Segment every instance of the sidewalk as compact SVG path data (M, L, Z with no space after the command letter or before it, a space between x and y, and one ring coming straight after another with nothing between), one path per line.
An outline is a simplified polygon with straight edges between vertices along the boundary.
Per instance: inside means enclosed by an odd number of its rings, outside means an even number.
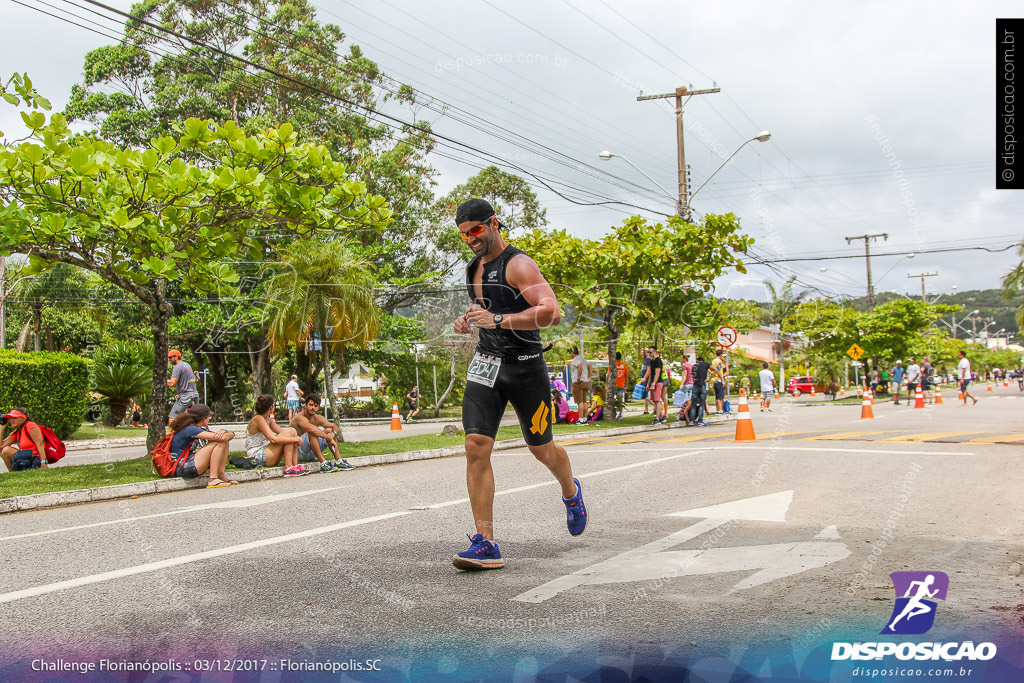
M167 478L112 486L44 493L0 499L0 514L40 508L133 497L151 494L205 487L207 476L201 476L195 479ZM351 457L347 460L356 467L361 467L464 455L464 445L445 448L397 453ZM684 428L680 423L671 421L665 424L591 429L581 432L595 438ZM231 477L241 482L248 482L283 477L283 466L245 471L232 471ZM494 451L522 448L526 445L523 438L495 441ZM107 454L131 451L144 451L144 447L105 448ZM438 423L419 425L415 423L407 426L431 430L422 433L440 432ZM733 416L716 415L706 418L713 424L729 421ZM502 424L519 424L512 412L503 419ZM409 435L403 424L403 430L390 437ZM70 452L61 463L73 457ZM635 415L643 412L638 409L631 412ZM138 455L116 458L129 459Z

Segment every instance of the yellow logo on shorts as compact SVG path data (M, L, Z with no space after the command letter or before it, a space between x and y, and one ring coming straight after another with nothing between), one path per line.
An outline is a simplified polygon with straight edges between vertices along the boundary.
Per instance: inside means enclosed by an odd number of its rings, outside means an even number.
M548 416L550 412L547 402L542 402L538 409L533 415L532 420L531 433L537 434L541 434L545 432L548 426Z

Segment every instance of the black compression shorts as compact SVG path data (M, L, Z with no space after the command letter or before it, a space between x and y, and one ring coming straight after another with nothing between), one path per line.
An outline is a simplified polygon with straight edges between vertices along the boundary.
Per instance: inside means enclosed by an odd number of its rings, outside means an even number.
M462 407L464 429L466 434L478 434L494 439L507 405L510 401L519 419L523 435L527 443L532 446L545 445L553 440L552 427L553 416L551 402L551 392L547 369L542 355L538 352L535 357L521 360L514 356L509 360L503 360L492 388L473 381L467 381Z

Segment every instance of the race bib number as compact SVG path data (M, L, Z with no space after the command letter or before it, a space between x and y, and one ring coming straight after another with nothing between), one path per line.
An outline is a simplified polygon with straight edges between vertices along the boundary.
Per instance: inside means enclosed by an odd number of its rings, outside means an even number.
M493 388L501 365L501 359L497 357L482 355L476 352L468 368L467 381L474 382Z

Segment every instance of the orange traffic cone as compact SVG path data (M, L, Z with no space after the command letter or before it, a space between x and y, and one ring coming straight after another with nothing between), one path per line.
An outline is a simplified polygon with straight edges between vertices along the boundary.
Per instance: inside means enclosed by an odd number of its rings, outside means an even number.
M874 419L872 396L870 390L864 394L862 402L862 410L861 419Z
M390 431L402 431L402 421L397 402L393 403L393 411L391 420L391 424Z
M815 391L815 387L813 383L812 382L811 388L810 395L813 399L814 398L816 394Z
M933 405L943 405L943 402L941 394L941 389L937 384L935 390L935 395Z
M1004 387L1009 387L1009 382L1007 377L1004 377Z
M958 390L958 402L962 400L965 404L965 398L962 390Z
M746 390L741 387L739 395L739 403L737 413L735 442L753 442L757 440L754 432L747 402Z
M918 384L916 388L915 398L915 402L914 409L922 408L921 409L925 408L925 404L924 397L920 384Z
M858 399L862 399L863 397L863 388L859 385L858 384L857 395Z
M989 381L988 384L987 391L989 392L993 392L993 385L992 381Z
M844 386L840 386L839 397L842 398L844 397L845 393L845 388Z

